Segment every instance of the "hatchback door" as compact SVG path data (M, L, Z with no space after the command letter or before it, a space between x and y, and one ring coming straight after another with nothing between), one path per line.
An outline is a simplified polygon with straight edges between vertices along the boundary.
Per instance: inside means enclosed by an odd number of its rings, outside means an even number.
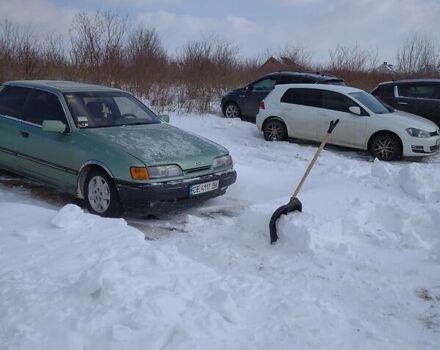
M358 104L349 97L338 92L322 90L322 108L319 110L318 125L316 129L316 137L322 139L325 135L332 120L340 119L339 125L334 130L330 139L330 143L357 148L362 148L365 143L366 125L367 118L366 113ZM361 115L354 114L348 109L351 107L359 107L363 111Z
M17 144L19 137L22 123L21 121L23 108L30 89L12 86L2 86L0 94L0 168L4 168L13 171L20 172L20 159L17 153Z
M82 160L80 148L76 143L75 133L71 133L65 112L57 95L41 90L32 90L24 107L23 118L23 122L20 129L20 137L17 146L17 150L22 156L21 166L26 173L32 177L54 185L68 192L75 192L78 172ZM43 131L42 126L43 120L57 120L62 122L66 125L66 129L65 133Z
M321 102L321 93L319 89L296 88L290 88L282 95L280 102L280 115L286 123L288 128L289 136L292 137L309 140L316 140L316 132L318 113Z

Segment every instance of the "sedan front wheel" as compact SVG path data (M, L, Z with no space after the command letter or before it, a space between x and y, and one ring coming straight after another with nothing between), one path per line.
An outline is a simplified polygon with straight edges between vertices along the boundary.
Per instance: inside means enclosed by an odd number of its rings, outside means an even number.
M85 185L85 200L89 212L105 217L119 217L122 212L122 208L120 204L116 188L111 178L102 170L92 170L87 177Z

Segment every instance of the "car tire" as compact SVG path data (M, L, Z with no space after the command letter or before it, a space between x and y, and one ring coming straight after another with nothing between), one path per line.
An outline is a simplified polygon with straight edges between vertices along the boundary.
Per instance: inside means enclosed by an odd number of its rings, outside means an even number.
M116 187L113 181L105 171L98 169L93 169L88 174L85 182L84 195L87 208L90 213L105 217L120 217L122 213L122 209Z
M400 157L402 153L402 147L400 139L395 135L388 133L383 133L375 136L370 142L369 150L373 157L380 159L378 160L389 161L394 160Z
M230 102L226 104L224 108L223 113L226 118L241 118L241 112L239 107L236 103L232 102Z
M285 124L281 121L277 119L271 119L264 124L263 129L264 137L266 141L283 141L287 139L287 130Z

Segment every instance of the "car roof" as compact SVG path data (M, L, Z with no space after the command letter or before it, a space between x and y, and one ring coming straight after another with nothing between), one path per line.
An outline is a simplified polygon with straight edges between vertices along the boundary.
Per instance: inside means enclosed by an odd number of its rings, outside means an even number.
M440 79L432 78L428 78L430 79L408 79L392 81L388 81L379 83L379 85L394 85L398 84L417 83L435 83L440 84Z
M116 88L115 88L92 84L83 83L70 81L56 80L19 80L6 82L5 81L4 85L18 86L23 87L39 89L47 90L47 91L64 93L71 92L94 92L101 91L115 92L119 92L124 91Z
M352 87L339 85L319 84L280 84L275 86L275 89L281 89L286 90L292 88L296 89L300 88L313 89L318 89L331 91L343 93L359 92L363 92L363 90Z
M333 80L333 79L342 81L342 79L337 77L333 75L327 74L307 72L302 72L284 71L280 71L278 72L273 72L266 75L266 77L272 76L275 75L296 76L303 76L308 77L315 78L319 80L325 80L329 79Z

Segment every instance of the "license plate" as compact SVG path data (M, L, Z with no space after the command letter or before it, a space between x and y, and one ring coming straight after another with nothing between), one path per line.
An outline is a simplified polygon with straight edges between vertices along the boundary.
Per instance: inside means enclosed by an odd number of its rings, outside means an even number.
M193 196L197 195L216 190L219 188L219 180L214 180L216 181L212 181L204 183L189 186L189 196Z

